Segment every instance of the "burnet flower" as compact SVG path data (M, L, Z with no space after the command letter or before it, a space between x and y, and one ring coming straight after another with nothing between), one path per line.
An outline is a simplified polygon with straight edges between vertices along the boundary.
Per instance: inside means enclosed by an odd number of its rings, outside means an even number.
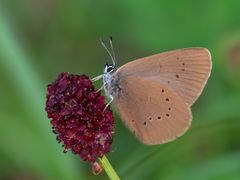
M101 157L105 154L111 151L111 145L113 140L114 124L113 114L109 107L106 107L104 95L103 97L100 92L96 90L91 80L85 75L75 75L67 73L61 73L53 83L48 85L47 92L46 108L45 109L50 119L53 130L57 137L58 142L63 144L64 152L71 150L74 154L78 154L84 161L88 161L92 163L93 167L96 166L96 162L97 158Z

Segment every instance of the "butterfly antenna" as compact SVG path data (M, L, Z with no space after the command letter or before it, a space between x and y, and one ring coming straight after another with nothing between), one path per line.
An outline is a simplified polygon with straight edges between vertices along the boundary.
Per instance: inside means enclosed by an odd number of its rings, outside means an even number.
M110 37L110 41L109 39L110 43L110 44L113 56L113 64L115 67L116 61L115 63L116 59L116 58L113 46L113 39L111 35Z
M107 52L111 58L111 59L113 63L114 66L115 64L115 63L114 59L112 55L106 46L103 40L102 39L101 37L100 42L101 40L101 44L103 47Z

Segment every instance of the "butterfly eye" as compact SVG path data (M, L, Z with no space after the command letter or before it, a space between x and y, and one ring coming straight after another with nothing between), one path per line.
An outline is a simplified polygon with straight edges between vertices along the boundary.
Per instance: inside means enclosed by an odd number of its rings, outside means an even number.
M112 67L108 67L107 72L111 72L112 71Z
M109 72L113 71L114 67L112 66L108 66L107 68L107 72Z

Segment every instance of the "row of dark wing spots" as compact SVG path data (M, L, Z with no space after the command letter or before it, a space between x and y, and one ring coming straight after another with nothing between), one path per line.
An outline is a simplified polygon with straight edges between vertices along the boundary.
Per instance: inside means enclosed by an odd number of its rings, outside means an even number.
M179 76L180 75L176 74L176 78L179 78ZM180 58L178 57L175 58L178 60L180 60ZM182 65L185 66L185 63L183 61ZM168 79L167 83L170 84L170 81ZM185 68L182 68L182 71L185 71Z
M176 78L179 78L179 76L180 75L176 74ZM185 66L185 63L183 61L182 66ZM182 68L182 71L185 71L185 68ZM179 57L176 58L179 60Z
M176 74L175 76L176 78L180 78L179 74ZM175 58L178 60L180 60L180 58L178 57ZM185 66L185 63L183 61L182 65ZM185 71L185 68L180 69L183 71ZM167 83L170 84L170 81L168 79Z
M157 116L157 120L162 120L162 117L161 116ZM153 121L153 118L151 116L147 119L150 121ZM143 123L146 127L147 124L145 120ZM168 113L166 113L166 116L168 117L171 115ZM170 107L167 109L170 111L173 109ZM168 102L169 102L169 98L164 99ZM162 92L164 92L164 89L162 89Z
M181 68L182 71L185 71L185 68L184 68L186 64L187 63L183 62L180 64L184 67ZM175 74L175 76L177 79L180 78L179 74ZM176 57L176 59L181 61L182 60L178 57ZM167 83L170 84L170 81L168 79ZM203 72L203 74L204 74L204 73Z
M158 121L161 121L162 119L161 115L160 117L159 115L157 118ZM144 126L147 126L147 122L145 120L143 123ZM166 117L170 117L170 114L166 113Z
M162 116L157 116L157 120L160 121L162 120ZM170 114L168 113L164 114L167 116L165 117L170 117ZM149 117L149 120L150 122L153 121L152 117ZM146 126L147 124L146 120L145 122L144 120L143 125ZM169 112L171 109L172 108L168 108Z
M185 63L183 61L182 65L185 66ZM185 71L185 68L182 68L182 71ZM179 75L176 75L176 78L179 78ZM178 59L179 59L179 58L178 57Z
M144 120L143 125L146 126L147 124L146 120L145 122ZM152 119L153 118L149 117L149 121L152 121ZM132 123L135 123L135 120L132 120Z
M165 102L169 102L169 98L164 99L167 101ZM170 116L167 112L166 115L166 117L169 117ZM168 110L170 111L171 109L169 106Z
M185 71L185 68L182 68L182 71ZM183 66L185 66L185 63L182 63ZM178 79L179 77L178 75L178 78L176 74L176 76Z
M148 119L150 122L154 120L153 119L150 115L150 117L148 117ZM162 118L163 117L159 116L158 115L157 120L161 120ZM143 123L144 126L147 126L147 122L145 120ZM169 98L166 98L165 101L169 102ZM166 91L163 89L160 91L163 93ZM170 116L167 112L166 116L169 117ZM171 109L169 106L168 110L170 111ZM136 121L132 120L133 123Z

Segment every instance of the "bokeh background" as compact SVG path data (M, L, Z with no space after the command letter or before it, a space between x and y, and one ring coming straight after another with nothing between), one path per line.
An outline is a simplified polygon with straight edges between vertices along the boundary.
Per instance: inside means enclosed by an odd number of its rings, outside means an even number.
M92 175L90 165L71 153L64 154L61 146L57 143L44 110L45 103L46 85L54 80L59 73L65 71L80 74L87 73L91 78L102 73L105 62L110 60L98 41L100 37L107 39L112 35L117 56L117 62L119 66L134 59L173 49L198 46L207 47L212 52L213 66L212 73L207 85L198 101L193 106L193 122L191 127L185 135L173 142L163 145L148 147L141 145L123 124L115 112L116 130L112 153L108 154L109 159L121 178L133 180L146 179L165 179L169 180L190 179L240 179L240 54L240 1L236 0L221 1L215 0L192 1L188 0L181 1L153 0L145 1L141 0L135 1L125 0L119 1L67 0L0 0L0 179L70 179L107 179L105 172L98 176Z

